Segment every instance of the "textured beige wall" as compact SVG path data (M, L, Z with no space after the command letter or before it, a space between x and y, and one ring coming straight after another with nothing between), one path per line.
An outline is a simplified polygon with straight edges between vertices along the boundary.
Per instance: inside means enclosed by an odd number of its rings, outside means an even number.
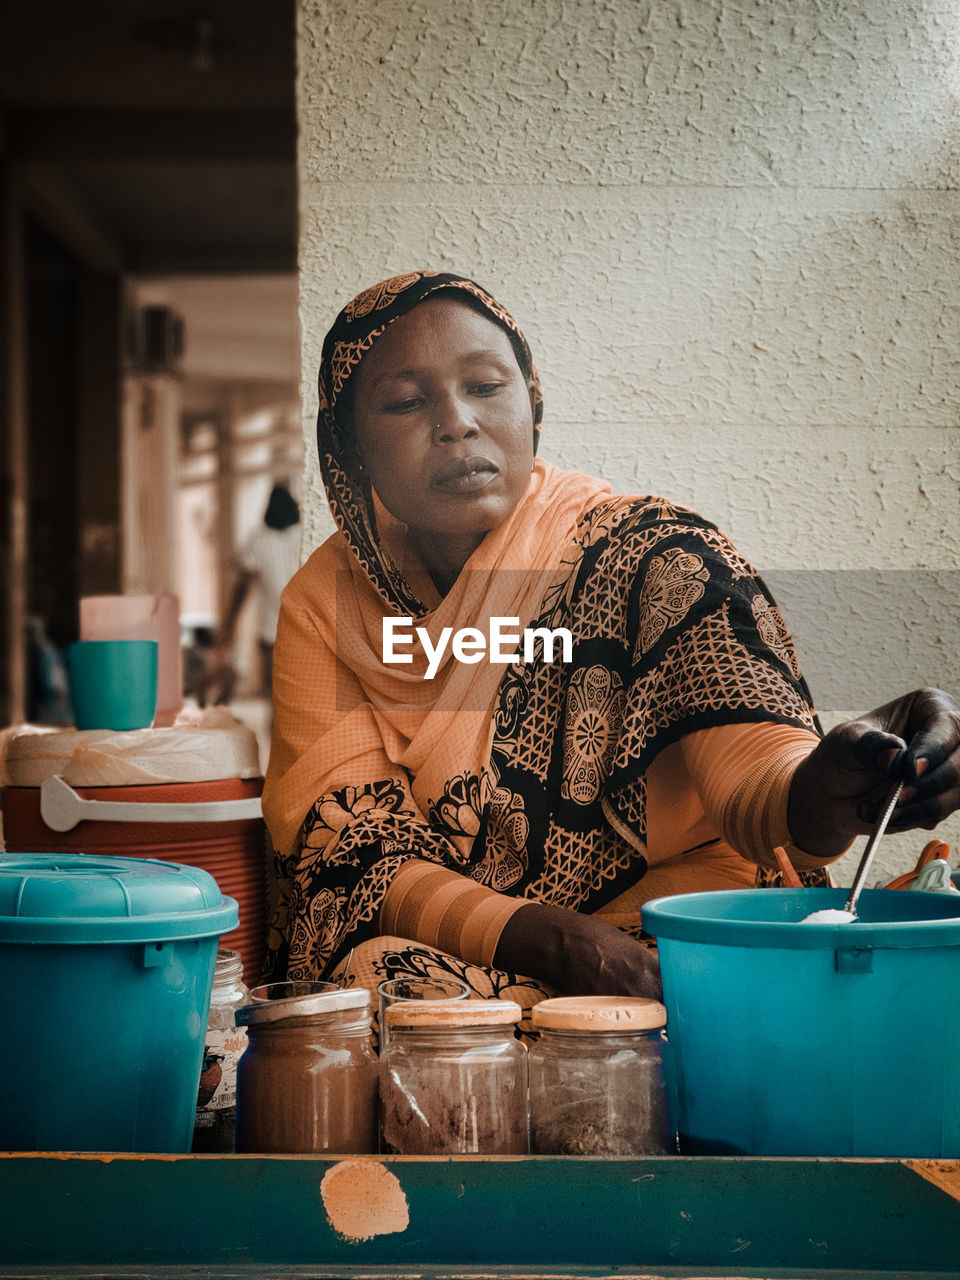
M340 305L366 284L415 266L449 268L477 278L512 309L531 341L546 390L542 451L554 461L604 476L625 491L662 492L714 518L771 578L793 629L818 705L830 724L921 682L959 689L953 656L960 651L957 395L960 330L956 265L960 227L960 11L950 0L526 0L300 0L301 305L306 436L305 551L330 530L314 464L315 371L323 334ZM903 871L924 839L893 841L883 873ZM960 847L960 822L940 830Z

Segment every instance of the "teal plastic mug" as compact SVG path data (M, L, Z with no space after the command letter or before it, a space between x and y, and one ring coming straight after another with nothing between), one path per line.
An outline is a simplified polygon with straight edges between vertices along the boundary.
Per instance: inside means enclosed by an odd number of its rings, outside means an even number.
M154 640L81 640L72 644L68 651L68 670L71 701L76 728L82 730L98 729L125 730L145 728L151 725L156 711L158 671L158 642Z

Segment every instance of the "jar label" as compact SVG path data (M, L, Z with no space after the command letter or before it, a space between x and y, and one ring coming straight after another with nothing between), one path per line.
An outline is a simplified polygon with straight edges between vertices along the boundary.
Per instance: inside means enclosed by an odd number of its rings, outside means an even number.
M204 1053L199 1084L197 1110L199 1122L201 1114L235 1106L236 1102L238 1063L247 1046L247 1032L245 1027L223 1029L207 1028Z

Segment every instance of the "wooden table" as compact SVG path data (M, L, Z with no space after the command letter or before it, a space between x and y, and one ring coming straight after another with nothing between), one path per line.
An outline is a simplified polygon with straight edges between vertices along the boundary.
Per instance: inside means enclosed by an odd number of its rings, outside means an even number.
M0 1156L0 1277L62 1277L285 1280L366 1278L525 1277L767 1277L778 1280L960 1278L960 1162L794 1158L666 1157L641 1159L186 1156L20 1154Z

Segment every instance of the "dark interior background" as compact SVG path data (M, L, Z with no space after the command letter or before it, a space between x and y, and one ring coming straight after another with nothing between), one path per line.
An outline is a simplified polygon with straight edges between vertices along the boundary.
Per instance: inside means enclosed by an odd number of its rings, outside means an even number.
M138 0L101 0L95 5L38 0L8 8L0 41L0 320L0 562L5 608L0 634L0 726L25 718L28 684L27 618L40 617L58 647L74 637L78 597L122 590L120 424L123 369L151 358L133 343L124 287L134 277L294 272L296 263L295 90L295 0L213 0L201 4Z

